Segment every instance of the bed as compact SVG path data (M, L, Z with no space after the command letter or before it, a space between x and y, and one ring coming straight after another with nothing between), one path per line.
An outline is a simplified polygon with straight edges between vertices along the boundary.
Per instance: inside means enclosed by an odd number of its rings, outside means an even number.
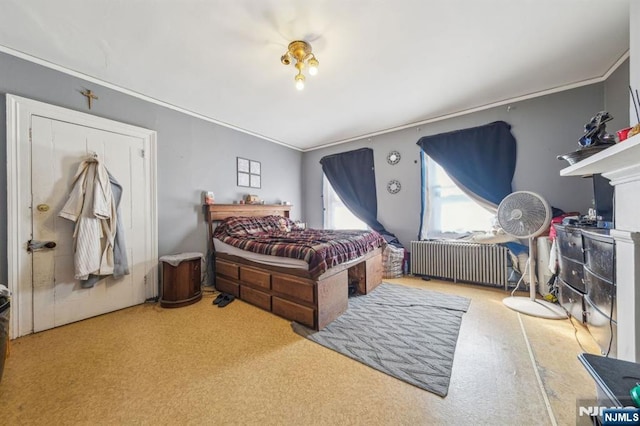
M374 290L382 281L382 252L384 241L380 235L374 232L354 231L328 231L301 229L289 219L290 205L230 205L217 204L204 206L209 226L209 239L215 258L215 286L218 291L232 294L242 300L290 320L296 321L318 331L346 311L348 304L349 284L353 284L359 293L366 294Z

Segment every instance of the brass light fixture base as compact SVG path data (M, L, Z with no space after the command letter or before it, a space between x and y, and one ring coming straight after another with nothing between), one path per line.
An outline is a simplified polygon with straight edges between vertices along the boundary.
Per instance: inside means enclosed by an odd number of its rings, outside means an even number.
M295 61L295 68L299 71L295 77L296 86L300 91L304 86L305 77L302 73L305 66L309 65L310 69L309 71L311 75L315 75L319 63L312 52L312 48L310 44L301 40L297 40L292 42L288 45L287 52L281 56L281 62L285 65L290 65L294 59Z
M312 49L310 45L304 41L292 41L288 46L288 54L299 62L304 61L305 58L312 53ZM287 63L283 60L283 64L287 65L291 62ZM283 59L289 55L283 55Z

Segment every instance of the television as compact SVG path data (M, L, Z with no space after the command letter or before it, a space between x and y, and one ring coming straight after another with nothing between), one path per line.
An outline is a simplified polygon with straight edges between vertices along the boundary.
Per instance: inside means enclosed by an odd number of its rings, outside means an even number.
M600 174L594 174L592 177L593 181L594 195L594 206L596 213L597 227L602 228L613 228L614 218L614 187L610 184L610 180L601 176Z

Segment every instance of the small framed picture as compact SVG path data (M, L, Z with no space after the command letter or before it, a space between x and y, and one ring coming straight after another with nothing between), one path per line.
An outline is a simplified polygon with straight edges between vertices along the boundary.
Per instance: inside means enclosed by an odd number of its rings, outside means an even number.
M237 156L237 185L239 186L255 188L261 188L261 163L258 161L251 160Z
M251 174L247 173L238 172L237 175L237 184L238 186L249 187L250 185L250 175Z
M251 172L250 171L250 160L244 158L238 157L237 158L237 169L238 173L242 172L247 173Z
M259 175L250 174L250 187L255 188L261 188L261 176Z
M251 159L250 164L250 173L254 175L260 175L261 173L261 163L257 161L252 161Z

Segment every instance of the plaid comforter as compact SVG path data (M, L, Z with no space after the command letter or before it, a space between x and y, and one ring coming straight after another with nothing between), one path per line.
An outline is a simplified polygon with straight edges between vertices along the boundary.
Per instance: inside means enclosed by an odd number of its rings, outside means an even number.
M256 253L297 259L303 260L309 264L309 272L314 279L332 267L357 258L383 245L385 241L376 231L334 230L298 229L290 219L279 216L267 216L265 217L233 217L225 219L215 230L213 237L235 247Z

